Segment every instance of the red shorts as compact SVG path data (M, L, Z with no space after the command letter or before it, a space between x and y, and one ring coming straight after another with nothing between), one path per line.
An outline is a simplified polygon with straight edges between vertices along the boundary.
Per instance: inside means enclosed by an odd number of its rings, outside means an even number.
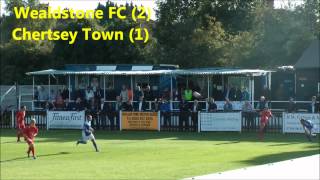
M28 144L29 145L30 145L34 144L34 139L29 138L25 138L25 140Z
M25 125L23 124L18 124L18 130L20 130L20 131L24 129L25 127Z
M260 123L263 124L267 124L269 119L263 118L261 118Z

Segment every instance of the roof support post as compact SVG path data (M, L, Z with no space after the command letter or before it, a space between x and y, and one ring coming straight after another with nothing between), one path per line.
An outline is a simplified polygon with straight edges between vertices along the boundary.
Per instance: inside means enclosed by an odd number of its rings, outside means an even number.
M50 74L48 76L48 91L49 89L48 96L49 96L48 99L51 100L50 97L51 99L51 87Z
M33 87L33 93L32 98L33 96L32 101L32 110L34 110L35 94L35 78L36 77L32 76L33 84L32 89Z
M103 91L104 101L106 101L106 75L103 75L103 82L104 86Z
M68 93L69 99L70 102L71 98L71 77L69 73L68 78L68 89L69 95Z

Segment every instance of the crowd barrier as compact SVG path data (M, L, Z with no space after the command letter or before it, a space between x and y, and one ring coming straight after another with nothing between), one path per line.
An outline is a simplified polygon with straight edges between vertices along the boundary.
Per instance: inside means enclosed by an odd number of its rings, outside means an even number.
M177 111L165 112L125 112L119 113L115 112L101 113L97 113L81 111L80 112L74 111L26 111L26 124L30 123L31 118L35 118L37 122L37 126L41 129L55 129L59 128L74 129L81 129L85 115L92 114L94 120L91 125L96 129L109 131L116 130L149 130L175 132L189 132L212 131L227 131L250 132L255 132L259 131L260 119L259 113L255 112L217 112L213 113L203 112L181 112ZM298 120L301 118L310 119L315 123L316 131L319 132L320 122L320 114L298 113L293 113L273 112L273 116L269 121L267 127L267 132L282 133L299 133L303 132ZM16 128L16 111L8 111L1 114L0 129Z

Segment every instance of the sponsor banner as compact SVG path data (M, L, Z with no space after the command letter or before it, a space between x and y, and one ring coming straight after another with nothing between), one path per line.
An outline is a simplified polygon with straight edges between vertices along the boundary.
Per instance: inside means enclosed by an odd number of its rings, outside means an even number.
M235 110L242 110L242 105L245 103L242 101L233 101L231 103L234 111ZM217 105L217 109L219 110L223 110L223 109L225 102L223 101L215 101L216 105Z
M159 130L159 123L158 112L122 112L121 115L121 129L130 130Z
M201 112L200 115L200 131L241 131L241 112L220 113L213 113Z
M60 129L82 129L83 127L84 122L85 118L85 112L83 111L47 111L47 129L53 128Z
M313 132L316 133L320 133L320 114L318 113L310 114L312 113L283 113L283 132L286 133L304 133L304 130L300 122L301 117L302 118L306 120L310 120L313 122L314 126Z

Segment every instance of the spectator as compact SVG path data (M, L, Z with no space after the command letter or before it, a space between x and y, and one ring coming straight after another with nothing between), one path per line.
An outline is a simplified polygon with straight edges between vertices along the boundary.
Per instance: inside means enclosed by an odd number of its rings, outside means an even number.
M69 98L69 92L68 88L65 87L67 86L63 86L63 89L61 95L64 101L65 100L68 98Z
M74 111L75 110L75 106L73 102L70 102L69 98L66 98L65 103L65 110L68 111Z
M40 90L39 91L39 100L44 103L45 101L49 100L48 95L44 87L43 86L39 86Z
M139 97L139 101L138 101L136 110L139 111L144 111L148 108L146 108L146 104L144 100L144 98L145 97L141 96Z
M85 98L84 92L80 89L78 88L73 92L73 96L72 99L75 100L78 98L83 99Z
M231 87L229 94L229 97L226 97L232 101L236 101L237 99L236 88L235 87Z
M242 93L240 89L240 88L237 87L236 90L236 101L241 101L242 97Z
M110 129L113 130L114 130L115 126L115 122L116 112L117 112L115 108L115 105L110 102L105 102L103 106L102 112L107 116L110 123ZM106 126L106 120L104 115L103 118L104 116L102 123L102 127L105 128Z
M116 112L118 112L123 109L122 106L121 97L120 96L116 96L116 100L115 107Z
M85 92L85 98L88 104L89 102L90 104L90 101L93 97L94 99L94 93L91 87L89 86L88 86Z
M264 85L262 92L262 95L260 96L264 96L266 99L270 99L270 91L267 85Z
M101 108L100 104L98 104L95 100L95 98L91 98L89 101L87 109L92 116L95 121L93 121L94 124L97 129L101 128L100 127L100 119L98 118L98 114L99 114L101 109L99 108Z
M154 99L153 95L150 88L150 85L148 85L145 87L144 94L144 99L147 101L153 101Z
M184 100L188 101L192 101L193 94L191 89L188 87L183 91L184 93L184 97L183 95L184 99Z
M247 88L243 88L242 95L241 96L241 100L244 101L249 101L250 99L250 95L248 91L247 92Z
M138 84L135 89L134 96L134 101L139 101L139 98L140 100L142 96L144 99L144 94L140 86Z
M194 102L192 106L192 113L191 118L193 125L193 127L195 127L194 131L195 130L197 129L198 121L198 112L201 111L201 108L199 104L198 100L194 100Z
M40 103L38 102L39 100L39 92L37 87L34 87L34 96L33 94L34 105L37 109L38 108L40 107Z
M127 103L129 99L128 95L128 91L125 85L122 85L122 89L120 93L120 95L121 101L123 105L127 105L125 104Z
M50 91L50 95L49 100L51 101L55 101L57 98L58 94L56 93L55 93L54 89L51 89Z
M165 88L162 94L161 98L166 101L170 100L171 95L169 89L170 88Z
M318 113L319 111L319 106L318 108L319 105L316 100L316 96L312 96L310 106L309 104L309 108L308 112L311 113Z
M65 109L65 104L63 99L61 95L57 95L57 97L55 101L55 104L56 110L61 110Z
M216 112L217 110L217 106L215 102L214 98L210 97L207 103L208 103L208 110L206 111L211 112Z
M109 85L106 91L106 100L108 101L112 101L116 100L117 93L116 92L112 86L113 85Z
M133 101L133 92L131 88L129 87L127 91L128 91L128 100Z
M225 103L223 108L225 112L229 112L233 111L233 109L232 104L228 98L226 98Z
M123 106L124 107L122 107L124 111L133 111L132 101L128 100Z
M245 102L242 107L243 116L245 117L245 124L247 129L250 130L248 129L253 129L254 127L254 117L255 113L253 107L249 101L245 101Z
M268 104L266 100L265 96L261 96L260 99L260 100L257 105L256 108L257 110L261 111L265 109L266 108L268 108Z
M169 127L171 126L170 111L170 104L166 99L162 99L162 103L160 105L160 110L162 117L163 115L164 121L164 125L165 127Z
M180 108L179 123L179 128L182 132L183 128L183 123L185 124L184 129L186 130L189 126L189 115L190 111L188 102L183 99L182 100L180 103L180 107L179 110Z
M55 109L54 104L52 102L48 101L46 101L44 105L44 108L42 108L46 111L51 111Z
M76 100L76 102L74 106L76 107L74 109L77 111L81 111L85 110L85 106L80 97L79 96Z
M293 98L291 96L289 99L288 108L287 106L287 111L288 113L292 113L296 112L296 103L295 103Z

